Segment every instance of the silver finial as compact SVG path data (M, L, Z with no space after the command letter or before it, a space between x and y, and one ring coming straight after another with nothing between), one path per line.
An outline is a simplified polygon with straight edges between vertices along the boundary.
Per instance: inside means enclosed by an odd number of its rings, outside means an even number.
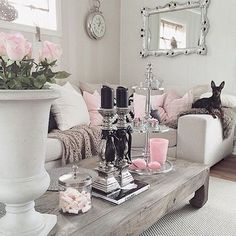
M79 168L77 165L73 165L72 168L73 173L75 178L76 178L77 174L78 174Z

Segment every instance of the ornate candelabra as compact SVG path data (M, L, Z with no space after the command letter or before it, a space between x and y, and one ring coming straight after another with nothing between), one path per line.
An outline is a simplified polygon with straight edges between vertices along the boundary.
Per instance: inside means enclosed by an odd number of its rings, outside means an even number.
M115 177L115 174L117 170L115 166L116 154L116 152L114 142L115 134L114 136L115 127L113 124L116 111L114 108L109 109L105 109L101 108L97 111L103 116L102 133L102 138L100 146L99 157L100 161L99 165L96 169L98 173L98 178L94 181L93 186L94 189L107 193L113 192L121 188L118 182Z
M127 108L123 108L117 107L116 112L117 110L117 117L118 115L117 121L116 128L117 126L116 135L116 147L117 157L116 166L119 172L118 177L118 181L121 187L123 187L133 182L134 180L128 169L131 162L131 147L132 139L130 123L129 125L126 120L127 116L131 109Z
M127 116L130 111L128 107L128 97L126 89L122 87L118 87L117 106L116 108L104 98L104 94L102 94L102 107L112 107L110 108L101 108L97 111L103 116L102 131L102 140L100 146L99 157L100 161L98 166L96 169L98 173L98 177L93 184L93 188L106 194L109 194L116 191L121 189L134 181L134 180L128 169L129 165L131 162L131 141L132 143L131 126L126 122ZM113 98L112 94L111 97L109 91L107 87L103 87L102 92L109 94L109 98ZM121 99L119 99L119 91L121 95Z
M126 121L126 117L130 110L129 108L121 108L105 109L101 108L97 111L103 116L102 133L102 140L100 146L99 157L100 161L98 166L96 169L98 173L98 177L93 184L93 188L102 192L108 194L115 191L120 189L133 182L134 180L128 169L129 165L131 162L131 155L130 151L131 147L131 130L130 126ZM117 118L117 122L115 125L114 122L115 118Z
M93 196L99 197L116 204L119 204L137 195L151 187L147 183L134 179L129 171L129 165L131 162L131 149L132 137L131 133L132 131L131 126L127 121L127 115L129 114L130 110L128 106L128 90L123 87L118 87L116 90L116 95L117 107L114 109L114 90L106 86L101 89L101 107L98 111L103 116L102 131L102 138L100 146L99 157L100 161L98 167L96 168L98 175L93 184Z

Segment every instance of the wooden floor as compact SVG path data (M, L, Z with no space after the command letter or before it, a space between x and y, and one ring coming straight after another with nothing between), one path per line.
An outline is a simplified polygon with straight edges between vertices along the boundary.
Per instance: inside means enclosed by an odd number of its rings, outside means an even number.
M228 180L235 181L236 183L236 155L232 155L224 159L215 165L211 168L210 175L213 176L220 178L226 179Z

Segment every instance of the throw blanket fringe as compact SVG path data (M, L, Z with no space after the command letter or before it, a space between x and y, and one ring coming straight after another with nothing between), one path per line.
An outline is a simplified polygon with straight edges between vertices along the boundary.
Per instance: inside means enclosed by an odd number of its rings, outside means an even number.
M98 154L99 146L101 139L101 128L97 126L93 126L81 125L80 126L76 126L68 130L64 131L58 130L54 130L48 134L48 137L51 138L59 139L62 143L63 150L62 159L62 164L65 165L65 164L77 162L82 159L89 158Z
M214 114L221 120L222 126L222 131L223 139L227 139L230 135L233 129L234 129L235 121L235 114L232 109L228 108L222 108L224 114L223 117L218 109L214 110ZM177 129L178 125L178 118L185 115L194 114L209 114L209 112L207 109L199 108L192 108L192 109L182 112L179 114L177 119L164 124L171 128L176 129Z

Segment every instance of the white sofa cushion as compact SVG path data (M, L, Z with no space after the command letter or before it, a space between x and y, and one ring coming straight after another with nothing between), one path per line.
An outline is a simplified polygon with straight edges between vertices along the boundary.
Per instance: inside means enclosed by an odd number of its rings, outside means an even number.
M61 159L62 155L62 144L60 140L58 139L51 138L47 138L47 142L46 157L46 163L49 162L54 161L60 159Z
M82 124L87 124L87 126L90 122L89 113L86 105L81 93L80 93L74 89L72 85L68 82L63 86L61 86L56 84L52 84L51 87L57 91L60 95L60 97L53 102L52 107L52 113L53 113L57 123L59 129L63 131L71 128L74 126Z
M173 147L176 146L177 142L177 131L176 129L172 129L170 128L168 132L162 133L156 133L150 134L150 138L161 138L168 139L169 141L169 147ZM132 135L132 147L144 147L145 141L145 134L142 134L135 132Z

